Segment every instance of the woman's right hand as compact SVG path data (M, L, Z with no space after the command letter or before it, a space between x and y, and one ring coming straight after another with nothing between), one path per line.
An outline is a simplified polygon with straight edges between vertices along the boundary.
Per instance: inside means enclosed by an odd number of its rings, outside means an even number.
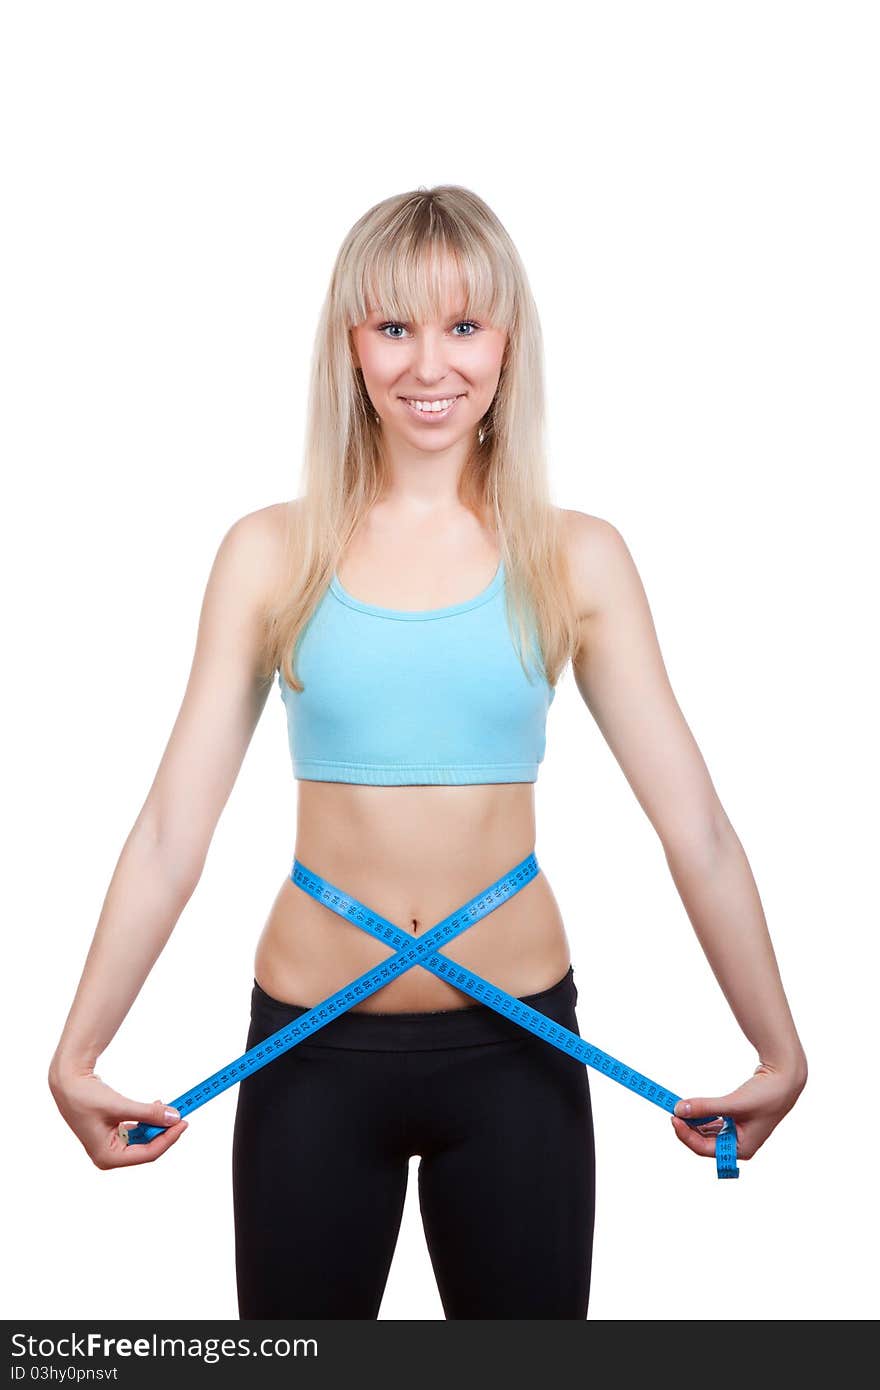
M49 1086L62 1117L80 1141L94 1164L103 1170L154 1161L178 1140L187 1127L188 1121L166 1116L166 1104L160 1100L149 1103L130 1100L104 1083L92 1069L56 1070L53 1065L49 1073ZM129 1145L119 1130L124 1121L165 1126L164 1132L147 1143Z

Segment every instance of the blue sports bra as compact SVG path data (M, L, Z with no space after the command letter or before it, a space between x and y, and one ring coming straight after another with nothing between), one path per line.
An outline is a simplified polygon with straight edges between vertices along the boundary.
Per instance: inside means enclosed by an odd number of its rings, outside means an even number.
M436 609L399 611L358 601L342 587L336 574L299 637L296 669L305 689L297 693L278 671L280 693L286 707L292 766L297 779L380 785L534 782L544 755L546 715L556 693L539 668L533 668L533 682L527 678L506 623L503 559L488 587L468 601Z

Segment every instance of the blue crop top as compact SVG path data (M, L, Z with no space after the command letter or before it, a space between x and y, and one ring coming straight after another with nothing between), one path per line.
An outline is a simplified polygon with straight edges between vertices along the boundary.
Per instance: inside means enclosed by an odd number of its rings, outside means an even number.
M438 609L402 610L378 607L356 599L341 586L336 574L299 637L296 671L305 688L297 693L278 671L280 693L286 707L291 758L296 779L380 785L534 782L544 755L546 716L556 692L537 667L530 684L512 641L505 615L504 565L502 559L489 586L470 600Z

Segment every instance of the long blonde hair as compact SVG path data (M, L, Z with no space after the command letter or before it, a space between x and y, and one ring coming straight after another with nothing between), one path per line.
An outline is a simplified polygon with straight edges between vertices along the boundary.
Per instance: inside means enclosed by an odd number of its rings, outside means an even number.
M459 500L483 522L491 518L505 568L507 618L515 648L530 680L529 661L535 658L553 687L577 647L577 617L561 536L562 512L551 501L545 453L543 346L539 319L523 265L508 233L486 203L466 187L446 184L391 196L368 209L352 227L340 247L318 323L312 359L305 440L304 493L288 505L286 558L280 588L267 610L264 648L267 679L278 669L294 691L305 689L295 671L295 649L348 544L364 516L385 491L388 482L377 417L351 353L350 329L367 319L371 306L402 322L426 322L443 314L442 258L452 257L466 293L463 316L506 330L507 337L497 392L475 435L459 481Z

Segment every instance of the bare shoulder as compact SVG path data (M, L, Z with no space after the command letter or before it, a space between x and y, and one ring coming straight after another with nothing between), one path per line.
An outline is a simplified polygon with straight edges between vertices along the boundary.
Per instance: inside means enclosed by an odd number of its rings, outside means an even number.
M230 526L228 534L234 531L243 544L276 546L283 543L289 526L301 502L301 498L268 505L248 513L239 518Z
M243 515L229 526L221 541L218 556L230 573L233 582L247 592L253 604L259 608L269 602L282 578L289 532L300 498L266 506Z
M572 509L560 508L565 550L580 617L585 619L595 615L608 605L609 599L633 576L634 568L632 557L620 531L607 519Z

